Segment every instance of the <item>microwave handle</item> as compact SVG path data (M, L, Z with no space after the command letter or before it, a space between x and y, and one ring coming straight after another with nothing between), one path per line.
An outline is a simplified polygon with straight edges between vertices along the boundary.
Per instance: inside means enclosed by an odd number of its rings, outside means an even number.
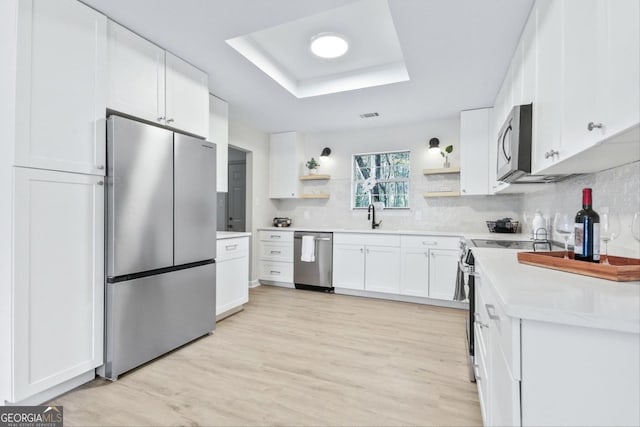
M502 136L502 140L501 144L503 153L506 160L509 162L511 161L511 156L508 156L506 152L505 145L505 140L508 134L508 133L512 131L512 127L510 122L508 126L505 130Z

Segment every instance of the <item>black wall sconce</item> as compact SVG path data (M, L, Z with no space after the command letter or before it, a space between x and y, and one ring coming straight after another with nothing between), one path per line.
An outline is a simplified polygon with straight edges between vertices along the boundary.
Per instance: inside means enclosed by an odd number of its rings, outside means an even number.
M328 158L331 153L331 149L327 147L326 147L322 150L321 154L321 158Z

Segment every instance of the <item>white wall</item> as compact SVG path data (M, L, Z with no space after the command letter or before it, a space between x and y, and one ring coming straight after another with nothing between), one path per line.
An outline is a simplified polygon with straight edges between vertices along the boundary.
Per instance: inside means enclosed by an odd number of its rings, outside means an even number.
M259 257L258 236L257 228L270 226L272 219L276 214L276 207L274 202L268 198L269 174L268 168L269 162L269 135L237 122L229 121L229 145L247 151L246 161L247 171L247 177L246 230L252 233L251 244L251 257L250 280L256 284L258 277L258 261Z
M524 211L533 212L538 209L551 220L557 211L566 211L566 213L574 214L581 209L582 189L588 187L593 188L593 208L597 212L603 207L609 207L611 212L617 212L620 217L621 227L621 234L619 238L609 243L610 254L614 255L618 254L628 256L640 257L640 243L631 236L631 225L634 212L640 211L640 161L630 164L592 174L578 176L553 184L549 184L544 190L525 195L523 207ZM563 240L558 235L555 240Z
M12 217L11 213L12 199L12 174L13 152L15 133L15 91L17 32L17 0L1 0L0 5L0 65L0 121L0 406L6 400L11 400L10 391L10 383L11 361L10 346L12 318L11 306L12 270Z
M332 175L330 181L304 182L305 193L330 192L330 200L277 200L278 216L292 217L294 226L363 229L370 227L365 210L351 210L351 192L352 154L409 149L411 153L410 210L385 210L376 216L383 221L381 228L391 230L433 230L475 232L487 232L485 220L507 217L518 217L521 211L521 195L493 196L473 196L425 199L422 194L427 191L440 191L450 189L459 189L459 175L424 176L422 171L426 168L442 167L443 159L438 153L428 152L428 140L433 137L440 138L440 148L453 144L454 150L450 159L453 167L459 164L459 119L450 119L410 125L326 133L312 133L304 135L305 158L318 157L325 146L333 150L327 162L321 165L319 173Z

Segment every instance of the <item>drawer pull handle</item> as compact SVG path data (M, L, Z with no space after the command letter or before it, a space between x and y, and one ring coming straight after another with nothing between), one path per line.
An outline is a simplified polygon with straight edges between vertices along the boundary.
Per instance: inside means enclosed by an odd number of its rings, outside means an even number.
M272 270L271 269L270 274L281 274L281 272L279 271Z
M489 317L490 319L499 321L500 319L500 317L499 316L495 314L495 306L492 304L485 304L486 309Z
M436 241L422 241L422 244L428 246L437 246L438 244L438 242Z
M270 235L270 238L275 239L279 239L282 237L279 235Z
M279 251L271 250L270 253L273 254L281 254L281 251Z
M237 248L238 244L235 244L231 245L227 245L226 248L227 251L232 250L238 249Z

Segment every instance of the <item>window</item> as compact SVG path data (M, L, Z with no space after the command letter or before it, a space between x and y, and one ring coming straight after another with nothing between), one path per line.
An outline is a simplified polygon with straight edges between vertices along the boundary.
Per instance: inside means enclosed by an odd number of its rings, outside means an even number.
M357 154L353 156L353 179L352 183L353 195L353 209L366 208L372 203L377 202L383 203L385 208L409 208L409 191L410 155L409 151L396 152Z

